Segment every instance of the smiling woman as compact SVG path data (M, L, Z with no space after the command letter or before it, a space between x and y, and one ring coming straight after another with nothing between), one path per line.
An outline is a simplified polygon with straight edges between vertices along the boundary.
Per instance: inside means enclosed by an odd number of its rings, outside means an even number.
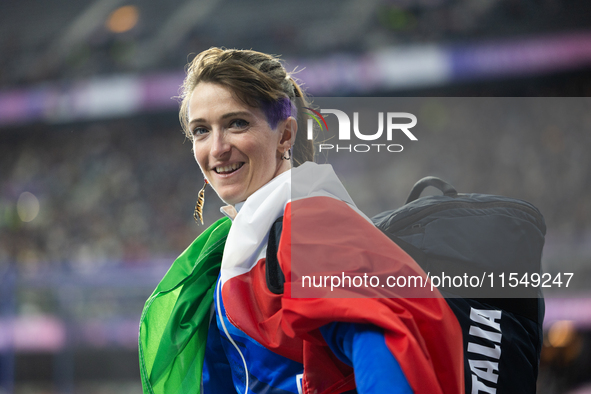
M304 94L294 79L290 76L277 58L254 51L223 50L218 48L212 48L201 53L191 62L182 88L180 116L180 121L187 136L192 140L195 156L207 183L211 183L221 199L232 206L244 200L257 189L279 174L290 169L292 161L281 161L282 157L291 157L292 146L297 145L292 162L296 166L306 161L313 161L314 156L313 141L305 139L304 132L297 136L297 123L303 124L304 108L309 105ZM275 159L269 153L275 136L279 141ZM196 218L202 219L202 197L196 207ZM266 129L273 130L272 134L262 135ZM231 146L236 141L240 146ZM284 151L289 151L288 156L284 156ZM274 166L269 160L277 161ZM250 147L248 152L242 151Z
M247 112L256 111L262 111L271 129L276 129L277 124L291 116L296 119L298 124L305 124L305 115L302 109L309 106L306 96L293 78L285 69L278 59L269 55L254 51L240 50L225 50L218 48L212 48L198 55L190 64L182 88L179 118L185 132L189 138L193 139L193 131L188 123L196 118L190 117L190 109L198 110L196 106L191 104L196 95L195 90L200 83L208 83L223 87L232 95L234 100L241 103L243 108L247 108ZM313 161L314 156L313 143L302 133L298 136L294 136L292 142L295 146L293 161L295 167L307 161Z
M291 116L277 123L276 128L272 129L267 118L261 109L250 107L238 99L229 88L208 82L202 82L196 86L191 95L189 107L189 128L193 142L195 158L205 177L223 201L231 205L244 201L253 193L278 175L290 169L290 162L282 159L293 144L297 130L297 123Z
M417 264L378 230L355 205L329 165L313 164L313 144L297 126L306 124L304 107L309 107L304 94L276 57L253 51L212 48L198 55L190 64L182 89L180 119L187 137L191 139L195 158L206 180L228 206L221 211L227 216L211 225L179 256L147 302L140 323L140 365L144 394L243 393L291 394L314 393L457 393L462 392L463 368L461 332L453 313L442 298L412 300L363 298L344 300L333 298L292 298L291 289L297 283L296 256L310 262L320 272L329 272L331 267L344 271L362 261L365 268L375 266L370 250L386 250L379 263L408 274L422 274Z

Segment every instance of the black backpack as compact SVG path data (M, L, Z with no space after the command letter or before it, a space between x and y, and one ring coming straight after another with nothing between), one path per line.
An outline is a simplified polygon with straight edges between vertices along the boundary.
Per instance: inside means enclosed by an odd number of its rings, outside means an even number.
M465 393L527 394L535 392L543 334L544 301L539 286L531 286L531 279L540 274L542 251L546 229L544 219L537 208L525 201L492 195L457 193L454 187L439 178L426 177L415 184L405 205L398 209L381 213L372 218L375 225L415 260L432 279L447 277L451 280L438 287L456 316L463 331L465 375ZM268 288L275 294L283 293L284 276L277 261L277 250L282 228L282 217L271 228L266 255L266 277ZM427 186L436 187L444 193L440 196L418 197Z
M544 219L537 208L525 201L492 195L457 193L454 187L439 178L426 177L415 184L405 205L398 209L381 213L372 218L374 224L411 256L431 276L455 278L456 283L447 282L439 288L460 323L463 332L466 393L535 393L539 360L543 338L542 327L544 304L540 284L533 286L531 279L540 279L542 251L546 229ZM440 189L444 194L418 198L428 185ZM473 278L473 283L465 283L467 278Z

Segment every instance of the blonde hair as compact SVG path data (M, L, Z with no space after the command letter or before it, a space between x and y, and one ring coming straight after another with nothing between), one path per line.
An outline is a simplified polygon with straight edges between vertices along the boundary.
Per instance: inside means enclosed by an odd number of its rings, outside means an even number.
M184 131L188 138L192 139L192 135L188 127L188 110L190 95L200 82L206 82L215 83L228 88L236 94L239 99L249 106L259 108L263 110L271 127L275 128L278 120L283 120L290 116L295 116L301 131L296 134L296 138L293 148L293 161L295 166L299 165L306 161L314 161L313 141L309 140L303 130L306 124L307 116L303 109L309 106L307 98L298 84L285 69L279 59L271 55L249 50L224 49L213 47L197 55L188 65L186 77L181 88L181 102L179 118Z

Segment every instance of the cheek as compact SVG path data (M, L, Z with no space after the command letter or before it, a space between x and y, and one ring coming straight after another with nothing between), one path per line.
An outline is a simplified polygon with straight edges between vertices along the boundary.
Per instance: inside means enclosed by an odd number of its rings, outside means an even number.
M193 145L193 150L194 158L202 170L205 164L205 160L207 156L205 151L203 147L196 144Z
M261 176L265 176L264 174L269 171L273 171L275 163L276 157L276 152L273 146L266 144L265 145L259 144L253 144L249 148L249 155L251 159L257 168L258 172L260 172Z
M275 175L277 170L277 161L276 154L275 150L269 149L265 149L264 154L265 155L261 154L258 159L257 176L258 181L262 184L269 182Z

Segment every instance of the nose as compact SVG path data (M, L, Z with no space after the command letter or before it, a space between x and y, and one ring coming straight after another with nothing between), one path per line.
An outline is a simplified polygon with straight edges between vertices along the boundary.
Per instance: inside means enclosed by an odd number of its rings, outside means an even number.
M211 156L215 158L221 158L229 153L231 149L231 145L228 140L224 132L218 131L214 131L212 137L212 141L210 151Z

